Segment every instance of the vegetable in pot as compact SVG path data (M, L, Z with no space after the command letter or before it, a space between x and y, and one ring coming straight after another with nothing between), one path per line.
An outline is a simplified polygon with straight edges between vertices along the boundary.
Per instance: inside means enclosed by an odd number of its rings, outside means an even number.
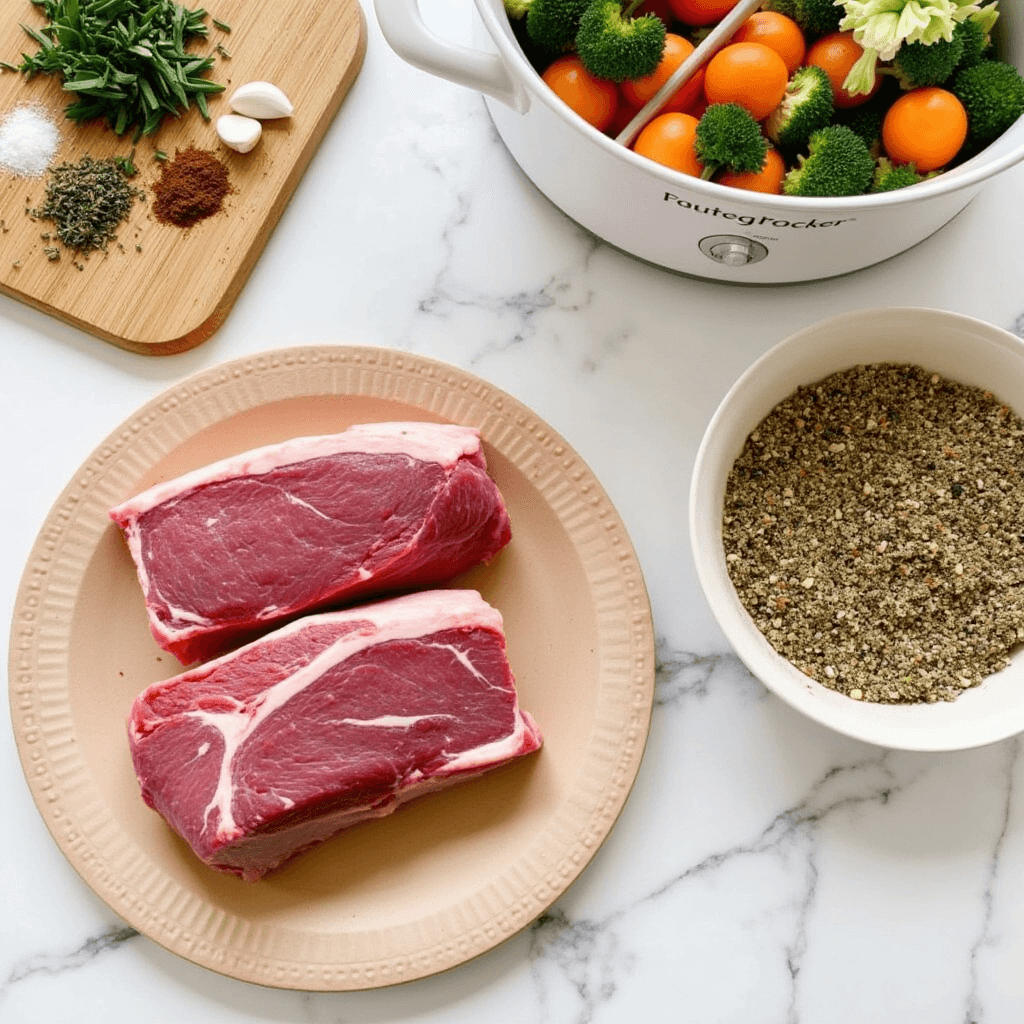
M985 6L973 0L844 0L845 15L840 24L840 30L851 31L856 42L863 47L864 53L850 71L843 87L853 95L869 92L873 85L878 61L892 61L903 45L918 42L929 45L941 39L950 40L956 24L973 17L989 30L998 16L995 2Z
M807 33L814 35L825 35L837 32L844 13L843 7L832 0L767 0L762 9L778 12L793 19Z
M965 107L968 121L968 138L975 144L986 145L1007 130L1024 112L1024 80L1014 66L1004 62L989 60L958 72L951 85L951 90Z
M783 60L790 76L805 63L807 40L799 25L792 19L778 12L765 10L759 10L748 17L740 26L732 38L732 42L759 42L774 50Z
M972 17L959 24L959 31L964 43L963 53L957 69L973 66L991 57L992 42L990 28L986 28L983 20Z
M583 14L592 0L505 0L506 11L511 3L524 13L517 16L525 16L526 32L532 42L548 54L557 54L571 49Z
M968 136L968 119L964 107L953 93L941 87L930 86L911 90L902 94L887 111L882 128L882 141L886 155L900 163L914 163L919 171L932 171L947 167L960 152Z
M815 131L828 125L833 118L834 110L832 86L828 74L819 67L812 65L798 69L791 77L783 100L765 123L765 134L780 146L796 148L803 147Z
M694 150L703 168L701 177L709 179L720 170L728 170L734 172L755 172L760 170L765 162L768 144L758 124L744 107L736 103L710 105L701 118L696 129Z
M685 174L700 178L703 168L695 152L695 136L699 121L693 115L679 112L671 112L655 116L641 131L632 147L637 154Z
M926 176L919 174L913 163L899 164L894 163L886 157L881 157L877 163L869 192L876 193L896 190L924 181Z
M716 183L730 187L767 194L779 195L782 191L782 184L786 171L785 162L777 150L769 145L766 155L765 162L761 169L755 172L738 172L726 170L716 177Z
M851 70L844 85L848 91L855 94L869 91L879 60L892 60L903 46L909 43L923 43L927 46L941 39L950 40L956 23L973 18L989 32L999 14L993 1L986 7L972 0L844 0L846 15L840 24L842 30L852 32L854 38L864 49L864 53Z
M709 104L736 102L747 109L756 120L760 121L768 117L783 99L789 80L789 73L784 60L776 51L763 44L755 42L740 42L726 45L711 58L705 67L704 92Z
M856 40L852 32L845 31L833 33L818 38L808 48L804 64L819 66L828 74L832 85L836 109L849 109L867 102L881 89L884 83L883 75L876 70L867 88L853 92L846 86L852 71L864 57L865 50Z
M834 197L856 195L866 192L873 178L875 163L864 141L849 128L838 125L830 125L814 133L810 138L807 154L799 157L798 164L788 172L783 184L784 195Z
M600 131L607 130L615 117L619 101L619 92L615 83L596 78L588 72L576 54L564 54L548 65L542 76L543 81L565 104L584 120Z
M655 15L631 16L643 0L632 0L624 10L619 0L593 0L581 17L575 40L577 53L587 70L595 76L616 82L639 78L652 74L660 62L665 43L666 31L665 23Z
M929 44L920 41L906 44L900 47L893 59L893 68L902 86L908 89L924 86L935 86L944 84L960 64L964 53L964 34L959 24L954 27L950 39L941 38Z

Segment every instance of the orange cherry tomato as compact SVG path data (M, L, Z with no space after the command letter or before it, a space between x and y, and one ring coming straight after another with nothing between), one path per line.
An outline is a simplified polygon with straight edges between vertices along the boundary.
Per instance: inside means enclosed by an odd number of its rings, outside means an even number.
M852 32L838 32L819 38L808 48L805 59L806 64L820 66L828 75L833 88L835 107L842 109L846 109L858 106L870 99L881 86L883 80L876 70L873 87L869 93L852 95L843 88L843 84L850 70L863 54L863 48L854 40Z
M774 11L757 11L743 22L731 41L736 42L759 42L776 51L783 58L790 76L802 65L806 50L806 42L801 28L793 19Z
M781 194L783 180L786 173L786 166L778 151L769 146L764 166L758 172L725 172L715 177L715 181L720 184L752 191L770 194Z
M698 122L697 118L684 113L673 112L658 115L647 124L637 137L633 145L634 152L688 175L699 177L703 169L695 153L694 144Z
M694 50L693 43L676 33L667 33L662 58L658 66L652 74L638 79L624 81L621 85L621 90L626 102L638 108L648 102L674 72ZM662 107L660 112L687 112L703 90L704 69L700 67L673 95Z
M567 55L554 60L542 74L542 78L552 90L572 109L581 117L600 131L604 131L614 118L619 99L618 87L614 82L596 78L585 69L577 56Z
M882 142L887 155L896 163L914 163L918 171L924 173L943 167L955 157L965 142L968 128L968 119L962 103L953 93L938 87L922 87L905 93L892 104L885 117L882 128Z
M713 56L705 67L704 92L709 104L734 102L746 108L757 121L763 120L775 109L784 97L789 77L785 62L776 51L761 43L753 42L740 42L727 45Z
M670 7L678 20L689 26L702 26L714 24L719 21L732 10L739 0L669 0Z

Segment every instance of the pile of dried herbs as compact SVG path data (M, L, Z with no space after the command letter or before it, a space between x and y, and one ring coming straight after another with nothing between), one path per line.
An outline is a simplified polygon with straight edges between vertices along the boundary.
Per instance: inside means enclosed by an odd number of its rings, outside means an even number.
M31 217L54 221L57 237L66 247L80 253L106 249L109 242L115 240L117 227L128 215L136 198L143 198L143 193L129 184L117 158L98 160L84 155L76 164L64 163L50 169L49 178L43 203L37 208L26 210Z
M49 21L41 30L21 26L41 47L34 55L23 54L18 70L30 75L37 73L59 75L64 90L78 94L78 99L64 110L69 119L80 122L102 117L119 136L134 127L136 136L155 134L165 114L176 116L193 102L204 118L209 118L206 95L223 91L224 86L201 76L214 64L214 57L185 52L190 39L207 36L204 9L189 10L170 0L33 0Z

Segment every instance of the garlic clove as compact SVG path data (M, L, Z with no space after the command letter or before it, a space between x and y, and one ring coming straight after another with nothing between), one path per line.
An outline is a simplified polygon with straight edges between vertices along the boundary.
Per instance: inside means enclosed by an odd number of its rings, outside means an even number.
M258 119L271 119L291 116L293 109L293 105L281 89L269 82L263 81L254 81L241 85L229 98L229 106L239 114Z
M246 153L252 150L258 142L262 133L262 126L259 120L249 117L236 114L227 114L219 116L216 122L217 135L226 146L241 153Z

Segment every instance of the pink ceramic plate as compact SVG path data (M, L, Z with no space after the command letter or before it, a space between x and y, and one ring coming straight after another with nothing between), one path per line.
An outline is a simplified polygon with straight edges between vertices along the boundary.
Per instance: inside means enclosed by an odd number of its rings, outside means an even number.
M385 349L323 346L273 351L197 373L148 403L99 446L60 495L32 550L16 602L10 648L10 698L18 748L34 798L57 843L88 885L131 925L183 958L238 979L298 990L355 990L408 981L454 966L490 949L525 926L557 899L589 862L612 827L635 779L649 727L655 671L651 614L641 572L625 529L597 480L575 452L528 408L480 379L436 361ZM409 805L391 817L352 828L255 884L218 874L201 864L140 798L124 735L124 717L137 692L181 668L150 637L135 571L107 509L138 489L235 452L293 436L338 431L357 421L423 419L464 423L481 429L490 470L509 505L514 540L495 560L456 581L478 589L503 613L521 703L540 723L546 743L539 755Z

